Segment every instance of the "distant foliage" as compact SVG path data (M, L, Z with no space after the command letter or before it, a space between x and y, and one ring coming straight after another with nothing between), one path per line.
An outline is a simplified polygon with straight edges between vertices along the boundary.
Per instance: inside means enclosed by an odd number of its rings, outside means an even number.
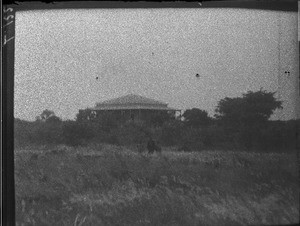
M36 123L33 130L33 135L32 137L35 142L35 143L42 144L58 144L63 142L62 137L62 128L61 124L57 124L57 122L53 123L46 122L44 123Z
M145 143L147 140L150 134L150 133L144 125L141 125L133 123L128 123L123 126L113 131L113 135L115 135L118 139L118 144L126 145L133 144Z
M55 113L53 111L46 109L40 114L40 115L36 117L36 121L41 121L45 122L46 120L52 116L55 116Z
M184 149L182 150L185 151L202 151L204 148L204 144L205 134L204 134L202 129L196 128L186 128L182 134L182 135L180 139L180 148Z
M187 110L183 113L184 121L179 120L172 117L165 112L161 114L154 115L150 124L140 121L136 122L132 121L122 122L117 119L117 115L107 112L97 116L93 114L91 110L87 109L79 111L75 121L63 121L52 111L46 109L38 116L36 121L29 122L15 118L14 131L15 136L14 139L16 147L34 144L41 145L48 145L65 144L70 146L83 145L91 143L105 143L130 146L145 146L149 139L151 137L163 146L173 146L180 150L191 151L196 151L216 149L223 150L242 150L268 152L273 152L277 151L284 152L294 151L300 144L300 120L280 121L269 121L268 119L274 110L281 107L281 102L274 99L274 93L270 93L261 90L258 92L249 92L241 97L235 98L225 98L220 101L216 109L216 119L213 119L208 116L207 112L196 108Z
M207 111L196 108L192 108L185 111L183 115L184 119L184 123L188 126L197 128L201 126L207 126L212 120L208 115Z
M15 119L14 122L14 146L16 147L21 146L25 146L28 144L33 143L33 137L32 128L34 127L33 122L29 122L19 119Z
M87 124L81 123L77 123L79 122L69 120L69 121L64 122L62 130L63 132L64 143L71 146L76 146L81 144L93 138L94 137L93 128L91 127Z
M51 116L48 118L47 119L45 122L51 124L61 123L62 121L60 118L54 115L52 116Z
M49 124L54 123L54 124L57 123L63 122L62 121L59 117L55 115L54 111L53 111L46 109L40 114L40 115L36 117L36 122L42 122L51 123Z
M161 135L161 139L160 139L163 144L168 146L177 145L178 145L181 139L183 133L184 133L183 129L183 125L181 121L175 120L173 121L167 122L163 124L162 129Z
M21 120L15 120L14 125L14 134L15 146L24 146L32 144L37 144L41 145L50 144L59 144L63 142L62 137L62 128L61 123L48 123L40 121L33 122L29 122Z
M62 135L62 124L61 126L62 121L59 117L55 115L54 111L46 109L40 114L40 115L36 117L36 122L32 125L34 125L32 131L31 139L35 142L33 143L42 144L54 144L61 143L63 142Z
M274 96L275 92L268 92L261 89L260 91L254 92L249 91L248 93L242 95L242 97L230 98L227 97L219 101L216 111L216 117L220 123L221 122L220 126L225 128L226 133L228 134L231 141L238 148L246 150L268 150L273 148L278 150L282 149L281 145L274 146L266 141L270 139L276 143L275 139L282 140L276 131L279 127L274 127L274 122L267 121L274 111L282 108L282 102L277 100ZM268 139L266 135L266 131L270 136ZM274 130L269 130L272 126ZM266 140L262 140L263 136Z
M275 99L274 92L269 92L262 90L256 92L250 91L242 96L243 97L229 98L227 97L219 101L218 105L216 109L216 118L227 124L234 126L237 125L250 125L262 123L267 121L275 110L282 108L282 102Z
M265 126L254 131L250 131L252 137L244 137L244 139L251 143L250 146L253 150L269 151L270 152L277 150L285 152L289 150L296 150L298 145L300 144L299 133L300 135L300 120L291 120L289 121L272 121L268 122Z

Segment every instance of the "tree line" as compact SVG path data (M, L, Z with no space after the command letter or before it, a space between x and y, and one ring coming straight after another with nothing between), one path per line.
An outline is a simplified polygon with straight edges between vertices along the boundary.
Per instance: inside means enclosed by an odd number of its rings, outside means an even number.
M91 142L101 142L122 145L128 145L141 143L145 143L150 136L153 137L165 146L172 146L185 147L181 150L190 150L197 151L207 149L229 149L267 151L279 151L294 150L299 140L299 120L281 121L269 121L270 117L276 109L282 109L282 102L278 100L274 97L275 93L266 91L262 89L256 92L249 91L240 97L220 99L216 108L214 117L209 116L207 111L196 108L188 109L183 113L182 117L175 117L165 112L158 113L153 115L149 122L146 123L120 122L118 117L108 112L98 117L89 109L81 110L78 113L75 120L68 120L64 121L57 117L53 111L45 109L37 118L35 122L27 122L19 119L15 119L15 146L21 146L28 144L63 144L75 146L87 144Z

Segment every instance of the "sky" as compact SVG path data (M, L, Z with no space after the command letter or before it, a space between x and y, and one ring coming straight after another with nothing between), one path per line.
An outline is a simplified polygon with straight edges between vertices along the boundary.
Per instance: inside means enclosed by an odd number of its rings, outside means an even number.
M257 91L261 88L274 92L280 88L276 96L284 101L284 109L274 114L273 119L287 119L294 118L297 111L295 107L299 97L297 89L299 69L298 59L297 12L283 12L242 9L182 9L176 8L157 9L81 9L24 11L16 13L14 113L17 118L32 121L45 109L53 110L55 114L63 119L74 119L79 110L94 106L98 102L132 93L168 103L170 107L181 109L199 108L207 111L212 117L219 100L226 97L237 97L248 91ZM286 77L284 73L287 69L290 73L290 77ZM201 75L197 79L196 74Z

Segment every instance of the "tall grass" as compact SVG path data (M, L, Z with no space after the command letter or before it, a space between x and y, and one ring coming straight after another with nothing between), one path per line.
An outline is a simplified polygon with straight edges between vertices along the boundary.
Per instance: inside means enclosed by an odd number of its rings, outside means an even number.
M280 224L297 223L299 219L299 192L296 154L285 154L209 151L185 153L176 152L169 148L165 148L161 154L149 155L145 153L139 153L128 148L112 145L97 144L84 147L72 147L58 146L47 149L35 147L31 149L15 151L16 207L17 219L17 225L81 225L234 225L243 225Z

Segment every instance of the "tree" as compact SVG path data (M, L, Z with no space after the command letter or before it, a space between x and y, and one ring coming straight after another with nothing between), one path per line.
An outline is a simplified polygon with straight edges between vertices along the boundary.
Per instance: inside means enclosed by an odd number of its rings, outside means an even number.
M53 111L46 109L40 115L36 117L36 123L34 123L34 125L31 129L31 138L30 138L33 143L48 144L57 144L62 142L62 130L61 128L62 124L62 120L58 117L57 117Z
M36 117L36 121L38 121L50 123L57 123L63 121L58 117L57 117L53 111L46 109L40 114L40 115Z
M42 121L46 121L49 117L53 116L56 114L52 111L47 109L45 110L41 113L40 118Z
M277 100L276 100L274 96L275 92L268 92L264 90L260 89L260 91L254 92L250 91L247 93L242 95L242 97L230 98L227 97L219 101L218 105L215 111L216 112L215 117L219 120L225 123L233 126L240 125L248 125L246 126L255 125L267 121L276 109L282 109L282 102Z
M46 123L50 123L51 124L52 123L53 124L62 122L62 120L58 117L54 115L50 116L50 117L46 119Z
M203 110L196 108L192 108L194 109L189 109L185 111L183 115L184 119L184 123L188 126L195 127L205 126L209 124L211 120L211 119L208 115L208 113L204 110Z

